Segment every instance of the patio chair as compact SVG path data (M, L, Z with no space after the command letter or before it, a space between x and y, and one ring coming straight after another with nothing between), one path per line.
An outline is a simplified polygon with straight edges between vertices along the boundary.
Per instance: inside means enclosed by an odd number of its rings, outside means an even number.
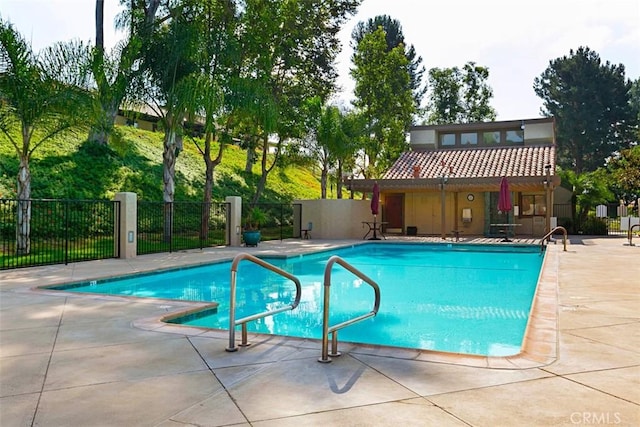
M301 229L301 230L303 233L302 239L309 239L311 238L310 234L310 230L311 232L313 228L313 223L311 222L309 222L306 229Z

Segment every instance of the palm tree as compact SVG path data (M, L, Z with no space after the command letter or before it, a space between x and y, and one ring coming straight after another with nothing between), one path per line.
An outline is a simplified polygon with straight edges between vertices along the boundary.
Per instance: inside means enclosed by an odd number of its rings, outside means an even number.
M17 223L17 239L16 246L18 254L30 254L31 178L29 162L35 150L47 141L77 124L80 114L74 114L83 104L85 92L77 86L68 83L78 78L76 72L62 72L63 63L58 56L63 52L73 51L62 45L58 45L45 51L43 58L51 62L46 63L38 56L34 54L31 47L9 23L0 20L0 130L14 147L19 160L19 167L17 177L17 196L18 200Z
M154 31L156 15L160 13L170 13L166 8L161 8L161 0L131 1L118 17L118 28L124 31L128 35L109 52L105 51L104 40L104 0L96 0L95 25L96 29L95 46L89 54L90 69L94 80L94 88L91 123L88 133L88 140L105 145L114 131L115 120L121 104L125 102L132 83L139 75L141 71L138 66L138 62L141 57L143 48L147 45ZM166 20L166 15L158 20Z

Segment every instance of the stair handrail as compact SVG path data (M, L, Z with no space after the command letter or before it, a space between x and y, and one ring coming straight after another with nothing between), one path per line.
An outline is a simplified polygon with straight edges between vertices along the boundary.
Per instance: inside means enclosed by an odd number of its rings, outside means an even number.
M379 309L380 303L380 290L378 284L367 276L338 256L334 255L328 261L325 267L324 276L324 293L323 316L322 353L318 361L323 363L327 363L331 362L330 355L333 357L340 356L338 350L337 331L352 324L376 315ZM335 263L340 265L347 270L368 284L374 289L375 299L373 308L370 312L329 327L330 285L331 287L331 274L332 268ZM332 333L332 354L328 353L328 335Z
M630 227L629 226L628 234L629 246L634 246L633 242L632 244L633 233L633 229L637 227L640 228L640 224L635 224Z
M564 227L560 226L556 226L543 237L540 242L541 246L541 251L543 250L545 241L557 231L562 229L563 235L563 239L564 251L567 251L567 235L568 237L567 231Z
M238 351L235 342L235 328L238 324L242 326L242 339L241 346L248 346L247 337L247 322L256 320L267 316L294 309L298 306L301 299L302 290L300 280L296 277L289 273L261 259L247 253L239 253L234 258L231 267L230 299L229 314L229 346L226 351L231 352ZM247 260L259 265L273 272L283 276L293 281L296 287L296 295L293 303L280 308L259 313L236 320L235 318L236 298L236 285L238 265L242 260Z

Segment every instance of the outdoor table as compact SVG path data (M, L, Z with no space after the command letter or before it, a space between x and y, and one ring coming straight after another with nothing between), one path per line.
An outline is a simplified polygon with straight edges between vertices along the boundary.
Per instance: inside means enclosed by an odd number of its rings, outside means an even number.
M362 239L366 239L369 234L373 231L373 236L368 240L381 240L376 236L378 231L382 237L386 240L386 235L385 237L382 230L382 226L388 224L388 222L363 221L362 220L363 228L365 224L368 226L368 230Z
M513 223L506 223L502 224L490 224L490 226L494 227L498 227L502 228L502 232L505 234L505 238L501 241L504 242L511 242L513 241L508 238L508 233L510 229L516 227L516 226L520 226L523 224Z

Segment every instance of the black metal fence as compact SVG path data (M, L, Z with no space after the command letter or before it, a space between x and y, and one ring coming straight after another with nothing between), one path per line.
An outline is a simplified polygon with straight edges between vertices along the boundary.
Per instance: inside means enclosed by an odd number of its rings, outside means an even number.
M137 208L137 255L164 252L172 252L180 250L193 249L225 245L229 240L228 220L229 212L229 203L177 202L166 203L162 202L138 201Z
M0 269L67 263L118 257L120 216L120 202L101 200L30 200L0 199ZM226 203L178 202L173 203L137 201L137 255L226 245L231 239L230 232L240 232L229 228L230 205ZM301 237L299 220L301 213L301 204L257 204L266 213L266 220L261 226L262 240L272 240ZM243 217L248 207L245 203Z
M627 231L620 225L621 217L633 216L637 216L638 214L625 207L614 203L596 206L592 209L583 217L579 217L575 212L576 210L574 206L570 204L554 204L553 214L557 217L559 226L563 226L571 234L602 235L626 235Z
M282 240L288 238L300 238L301 234L301 225L295 222L295 218L301 218L302 204L278 203L260 203L255 205L265 212L266 216L266 221L260 226L261 236L261 240L265 241L270 240ZM249 203L243 203L243 208L242 219L246 218L248 210L252 207Z
M119 221L119 202L103 200L45 200L31 199L27 200L7 199L0 199L0 269L67 263L117 257L118 244L115 229Z

